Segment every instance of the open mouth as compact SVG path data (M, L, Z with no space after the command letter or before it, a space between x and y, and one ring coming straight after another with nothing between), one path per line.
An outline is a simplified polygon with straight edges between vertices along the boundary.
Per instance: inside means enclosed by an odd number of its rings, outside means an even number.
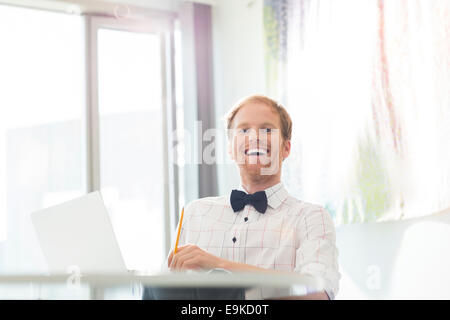
M254 148L250 149L246 149L245 151L245 155L250 156L263 156L268 154L269 153L269 149L257 148Z

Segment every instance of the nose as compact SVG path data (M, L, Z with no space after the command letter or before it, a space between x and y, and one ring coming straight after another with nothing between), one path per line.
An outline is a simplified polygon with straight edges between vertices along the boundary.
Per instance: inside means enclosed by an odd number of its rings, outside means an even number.
M250 141L254 140L258 140L259 138L259 134L257 129L252 128L249 132L248 137Z
M246 137L246 141L249 146L258 147L262 145L267 145L268 143L267 139L267 135L264 134L264 132L260 132L259 128L255 128L251 130L250 130L249 134Z

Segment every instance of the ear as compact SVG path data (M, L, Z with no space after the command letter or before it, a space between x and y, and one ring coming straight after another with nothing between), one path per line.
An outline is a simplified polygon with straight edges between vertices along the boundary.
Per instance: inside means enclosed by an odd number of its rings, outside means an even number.
M283 144L282 149L282 153L283 161L289 156L291 148L291 142L289 139L288 141L284 141Z

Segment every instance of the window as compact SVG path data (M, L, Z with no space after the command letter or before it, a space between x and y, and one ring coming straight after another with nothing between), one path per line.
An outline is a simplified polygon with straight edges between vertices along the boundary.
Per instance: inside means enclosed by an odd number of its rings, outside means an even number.
M163 241L164 221L164 169L163 124L165 120L163 114L161 72L161 42L159 34L137 33L99 28L98 33L99 135L100 145L100 188L106 204L111 215L122 253L129 269L137 270L148 269L159 269L165 254Z
M30 213L74 198L95 190L100 190L107 206L128 269L153 271L159 269L167 251L173 220L169 212L175 209L168 202L177 186L169 177L174 175L167 143L174 128L168 118L175 114L175 101L171 99L175 86L172 65L173 35L172 18L146 19L135 20L88 16L84 17L47 11L0 5L0 37L2 44L0 55L0 274L43 273L48 270L30 219ZM67 298L70 294L63 285L37 288L17 286L8 288L0 287L0 298ZM120 291L121 298L130 298Z
M0 255L0 268L2 272L41 272L47 269L29 218L31 212L56 204L86 193L85 137L84 130L84 72L83 21L80 17L51 12L4 6L0 6L0 38L2 42L0 53L0 198Z

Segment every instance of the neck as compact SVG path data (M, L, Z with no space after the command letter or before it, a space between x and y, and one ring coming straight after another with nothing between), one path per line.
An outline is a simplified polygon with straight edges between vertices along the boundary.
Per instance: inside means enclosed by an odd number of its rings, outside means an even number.
M273 186L281 182L280 175L266 176L247 177L243 175L241 175L241 183L244 189L250 194L252 194L259 191L264 191L264 190Z

